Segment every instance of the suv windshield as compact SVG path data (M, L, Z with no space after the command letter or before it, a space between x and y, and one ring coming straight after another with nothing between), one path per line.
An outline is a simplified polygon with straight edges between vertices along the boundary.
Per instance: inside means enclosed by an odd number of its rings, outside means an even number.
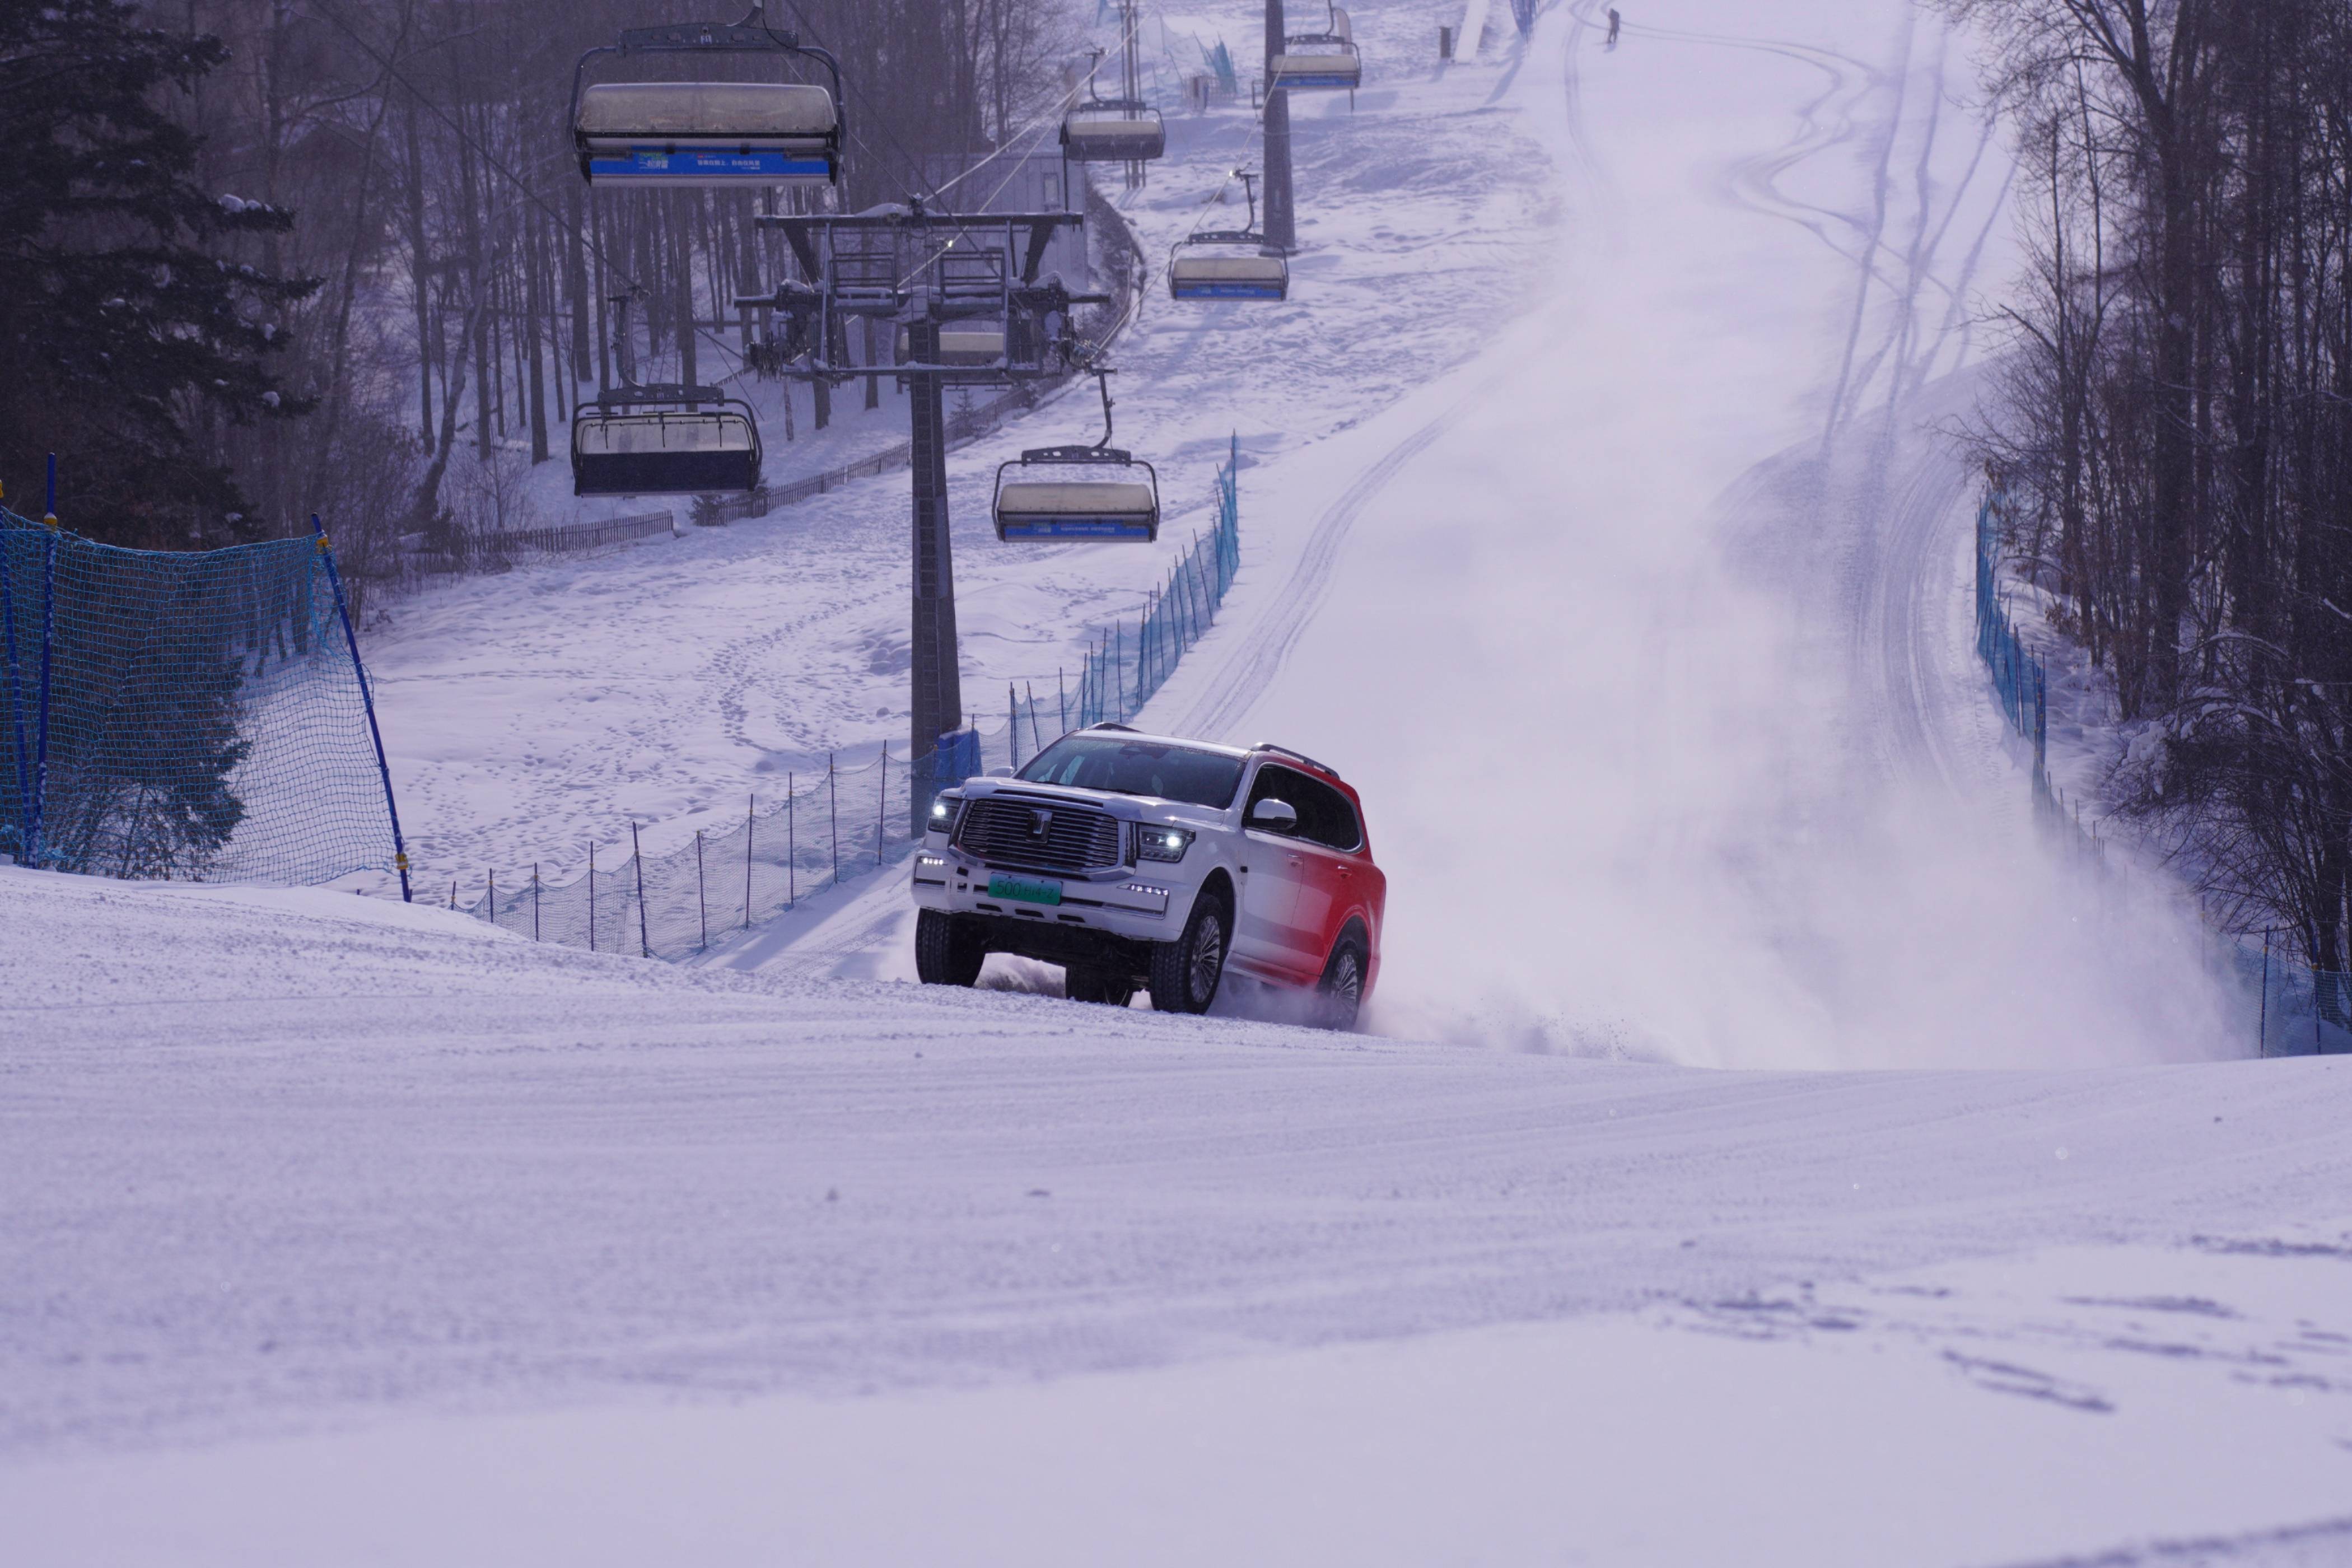
M1152 796L1219 809L1231 806L1244 766L1244 759L1168 742L1098 733L1078 733L1059 739L1022 769L1018 776L1024 781L1073 786L1108 793Z

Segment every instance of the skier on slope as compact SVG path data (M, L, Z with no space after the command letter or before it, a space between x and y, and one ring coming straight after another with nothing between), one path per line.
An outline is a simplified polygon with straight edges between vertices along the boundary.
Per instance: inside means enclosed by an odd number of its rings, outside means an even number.
M1612 6L1607 10L1608 26L1605 47L1610 49L1616 47L1618 43L1622 19L1620 14L1616 8Z

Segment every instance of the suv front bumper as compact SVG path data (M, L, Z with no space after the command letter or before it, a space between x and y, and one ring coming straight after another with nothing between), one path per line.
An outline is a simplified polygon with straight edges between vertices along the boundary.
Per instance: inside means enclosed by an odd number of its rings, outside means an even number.
M1144 942L1172 941L1190 905L1192 888L1153 868L1119 868L1092 874L1060 873L988 865L934 837L915 854L910 888L917 906L953 913L992 917L1013 927L1093 932Z

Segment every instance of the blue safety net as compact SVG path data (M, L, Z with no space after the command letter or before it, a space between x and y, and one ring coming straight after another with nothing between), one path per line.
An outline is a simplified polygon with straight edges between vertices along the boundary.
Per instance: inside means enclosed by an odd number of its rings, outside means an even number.
M0 850L22 864L91 875L305 885L393 866L395 849L389 801L369 728L360 674L337 605L322 542L304 537L201 552L136 552L106 545L0 510Z

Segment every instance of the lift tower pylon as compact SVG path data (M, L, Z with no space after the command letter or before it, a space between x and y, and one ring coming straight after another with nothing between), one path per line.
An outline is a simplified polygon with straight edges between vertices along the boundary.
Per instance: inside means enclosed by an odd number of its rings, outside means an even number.
M1003 386L1061 377L1073 367L1071 312L1078 305L1109 303L1106 295L1071 295L1058 279L1038 276L1053 234L1083 223L1073 212L950 214L932 212L919 200L854 215L761 216L754 224L784 235L802 274L766 295L738 296L735 304L770 313L781 322L782 374L824 385L874 372L849 362L845 321L854 318L885 321L904 331L904 350L891 373L906 378L910 400L911 533L909 748L913 832L924 830L931 797L942 782L935 759L941 738L963 727L946 470L949 439L943 394L947 386ZM943 324L994 323L1002 331L1002 352L993 363L949 362L940 346Z
M1265 188L1265 237L1268 245L1286 252L1297 247L1288 90L1276 86L1276 60L1284 51L1286 30L1284 0L1265 0L1265 36L1264 177Z

